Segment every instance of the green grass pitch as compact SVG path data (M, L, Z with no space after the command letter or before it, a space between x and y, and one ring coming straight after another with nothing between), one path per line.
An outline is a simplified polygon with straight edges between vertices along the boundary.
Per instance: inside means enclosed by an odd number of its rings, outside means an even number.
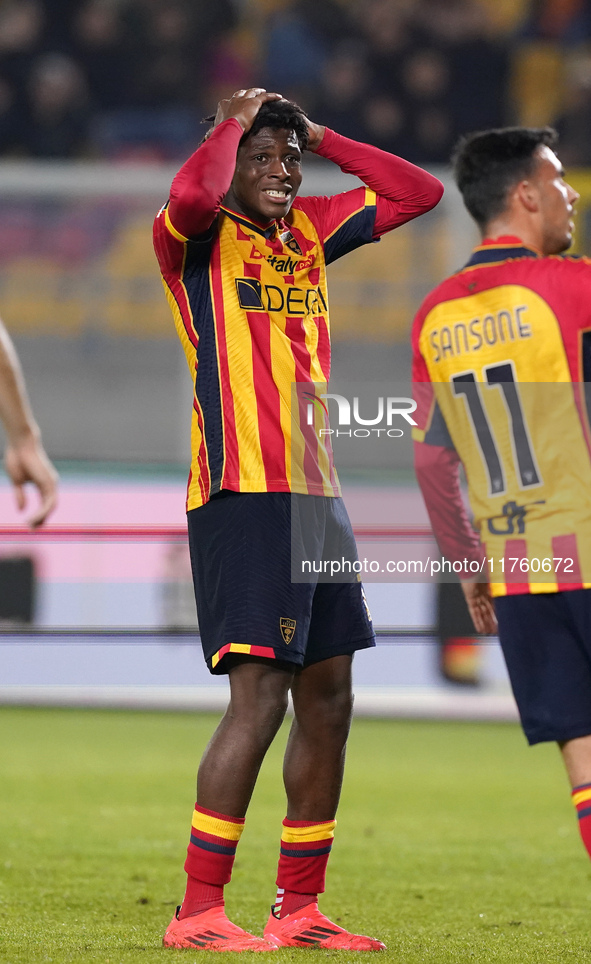
M551 745L528 749L517 726L503 725L355 720L350 741L346 779L322 909L345 925L379 937L389 945L382 962L501 962L557 964L591 959L591 866L579 840L574 814L557 749ZM236 955L162 949L161 936L183 892L183 863L194 796L194 769L217 720L209 715L1 708L0 713L0 961L4 964L40 962L153 962L236 961ZM285 736L283 731L265 762L238 852L234 878L227 892L228 913L240 924L260 934L273 899L279 832L285 807L279 765ZM289 962L319 954L349 962L360 956L349 952L285 950L273 952L268 961Z

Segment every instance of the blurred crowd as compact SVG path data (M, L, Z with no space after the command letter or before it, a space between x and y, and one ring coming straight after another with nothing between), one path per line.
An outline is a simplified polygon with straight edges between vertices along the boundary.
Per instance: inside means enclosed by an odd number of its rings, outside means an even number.
M0 154L11 157L175 160L188 154L203 135L202 118L214 111L218 99L241 87L261 85L295 99L317 120L349 136L372 143L421 163L445 163L455 140L463 132L511 123L556 124L562 134L562 156L569 165L591 165L591 0L0 0Z

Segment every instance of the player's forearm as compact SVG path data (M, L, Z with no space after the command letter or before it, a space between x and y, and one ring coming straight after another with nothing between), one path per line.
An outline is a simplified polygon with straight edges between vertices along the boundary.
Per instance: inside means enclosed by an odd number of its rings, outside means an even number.
M30 406L20 364L12 342L2 322L0 322L0 416L8 438L9 444L18 445L30 439L38 439L40 434Z
M443 193L443 186L439 180L421 168L401 158L370 145L354 141L326 128L322 141L316 152L337 164L343 171L357 176L378 195L378 210L376 220L376 234L384 232L433 208L439 201Z
M483 549L478 537L471 526L462 496L459 478L459 458L453 449L421 443L414 443L415 471L423 496L435 538L442 555L451 561L468 559L468 563L475 561L481 563L483 556Z
M234 174L238 146L243 133L240 123L234 118L230 118L217 126L208 138L187 161L174 178L171 188L168 216L174 229L185 238L197 236L205 232L210 227L229 188Z

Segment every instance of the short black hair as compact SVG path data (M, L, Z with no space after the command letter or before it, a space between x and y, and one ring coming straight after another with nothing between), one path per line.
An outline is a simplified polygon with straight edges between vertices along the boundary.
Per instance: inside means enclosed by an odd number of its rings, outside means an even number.
M558 133L551 127L540 128L508 127L468 134L461 138L453 152L452 159L454 177L467 209L479 226L483 228L494 218L501 214L505 208L509 192L518 182L531 176L536 161L534 155L537 148L544 145L554 149L558 141Z
M262 104L249 131L242 136L241 144L264 128L270 128L274 130L289 130L295 133L301 150L303 151L307 148L309 140L309 130L306 120L307 116L303 109L293 102L285 99L269 101Z
M306 150L309 142L309 130L306 121L307 114L303 109L293 102L281 98L281 100L269 101L262 104L249 131L242 135L240 146L250 137L266 127L276 130L290 130L295 133L301 150ZM213 130L213 125L206 133L200 144L207 139ZM214 122L215 114L204 118L204 122Z

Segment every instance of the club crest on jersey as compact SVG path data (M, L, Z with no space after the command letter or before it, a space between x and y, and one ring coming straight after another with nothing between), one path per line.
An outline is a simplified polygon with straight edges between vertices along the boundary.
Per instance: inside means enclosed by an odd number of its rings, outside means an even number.
M297 255L302 256L303 252L299 244L291 232L288 230L280 235L281 242L293 252Z
M291 619L284 617L280 617L280 628L281 634L286 645L289 645L293 638L296 626L296 620Z

